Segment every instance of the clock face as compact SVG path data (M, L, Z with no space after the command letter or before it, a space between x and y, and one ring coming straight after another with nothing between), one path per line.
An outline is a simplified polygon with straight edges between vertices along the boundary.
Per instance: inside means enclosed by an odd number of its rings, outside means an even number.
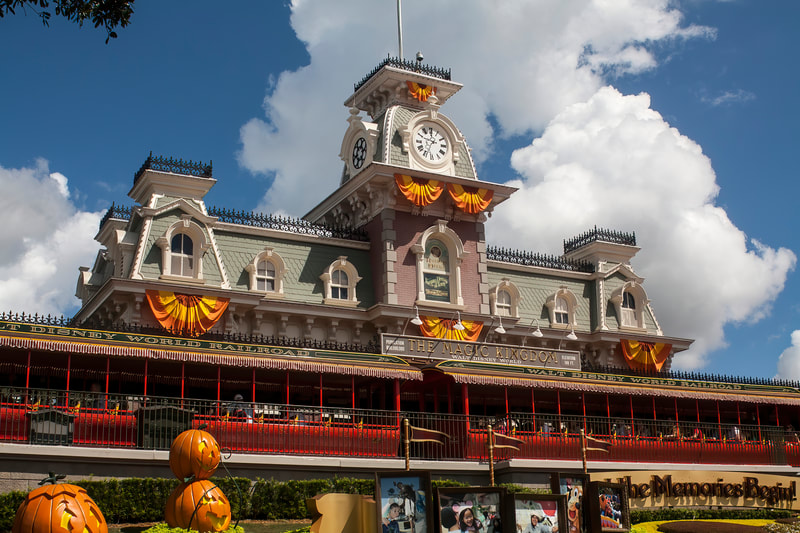
M364 137L359 137L356 141L353 147L352 158L352 163L354 168L359 169L363 166L366 157L367 145L366 141Z
M430 125L424 125L414 133L413 144L419 156L425 161L431 163L439 163L443 161L447 154L448 150L448 145L447 140L443 133L435 127Z

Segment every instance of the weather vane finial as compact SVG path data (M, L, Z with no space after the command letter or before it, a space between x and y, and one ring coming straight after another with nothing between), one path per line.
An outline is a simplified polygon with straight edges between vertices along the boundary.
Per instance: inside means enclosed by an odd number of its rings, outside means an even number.
M402 29L402 13L401 6L402 0L397 0L397 13L398 33L399 55L399 59L402 60L403 58L403 52Z

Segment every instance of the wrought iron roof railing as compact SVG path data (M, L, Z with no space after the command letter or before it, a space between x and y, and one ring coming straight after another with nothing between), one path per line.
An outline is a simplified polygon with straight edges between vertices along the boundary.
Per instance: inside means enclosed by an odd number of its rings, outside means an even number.
M596 225L593 229L573 238L568 240L564 240L563 245L565 254L578 249L592 242L599 241L607 242L632 246L636 246L636 240L635 233L628 233L605 229L598 229Z
M212 163L211 161L206 165L201 162L187 161L160 156L153 156L152 151L134 177L134 184L145 171L149 169L160 171L199 177L212 178Z
M575 261L556 256L522 251L489 246L487 249L487 259L492 260L528 266L532 266L569 271L590 273L594 273L594 265L585 261Z
M354 92L360 88L372 77L385 66L390 66L413 72L424 74L444 80L451 80L451 70L422 64L415 61L411 61L394 57L387 57L360 81L354 84Z
M106 222L110 219L126 220L130 220L133 210L132 206L127 206L117 205L113 202L111 206L107 211L100 221L99 227L102 228Z
M363 229L357 229L346 227L336 227L325 224L314 224L302 219L256 213L252 212L231 210L212 206L208 210L208 214L217 218L223 222L256 227L279 230L299 234L359 241L364 242L368 241L369 237ZM112 204L99 223L101 228L109 219L130 220L134 207Z
M216 217L223 222L272 229L307 235L354 240L365 242L370 239L364 230L347 227L336 227L325 224L315 224L303 219L224 209L212 207L208 211L208 215Z

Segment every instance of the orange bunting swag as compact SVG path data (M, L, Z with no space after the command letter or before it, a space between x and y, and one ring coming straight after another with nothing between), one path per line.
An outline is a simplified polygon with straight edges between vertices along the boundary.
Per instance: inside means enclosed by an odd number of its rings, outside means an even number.
M436 201L444 190L437 180L422 179L400 174L395 174L395 180L399 189L407 199L419 207L424 207Z
M663 343L651 343L622 339L620 342L625 360L630 368L636 370L653 370L660 371L671 351L672 345Z
M448 184L447 187L450 195L459 209L469 214L476 214L486 209L490 204L493 197L493 191L485 189L466 187L456 184Z
M419 84L415 82L407 81L406 83L410 92L411 96L421 102L426 102L431 95L435 94L436 90L435 87L422 84Z
M193 296L164 291L146 290L146 296L155 317L164 329L174 334L180 335L199 336L209 330L219 319L227 308L230 299L204 296Z
M482 330L483 322L462 320L463 330L458 330L453 328L457 321L448 319L443 319L436 317L432 317L420 316L423 322L420 329L423 336L428 337L476 342Z

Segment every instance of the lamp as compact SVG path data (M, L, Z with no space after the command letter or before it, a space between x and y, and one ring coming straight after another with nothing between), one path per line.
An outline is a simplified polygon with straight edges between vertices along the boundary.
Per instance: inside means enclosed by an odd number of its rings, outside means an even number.
M569 339L567 340L574 341L578 339L578 338L574 331L574 326L573 326L570 332L563 337L559 343L559 348L560 350L564 339Z
M543 332L541 332L538 319L534 319L531 324L532 327L534 321L536 324L536 329L530 333L533 336L539 338L543 337Z
M457 318L458 316L457 322L453 325L453 329L461 331L465 330L465 326L462 324L460 315L460 311L457 311Z
M494 332L498 333L499 334L505 334L507 330L503 327L502 322L502 317L498 315L499 320L499 324L498 326L494 328Z
M423 324L423 322L420 317L419 314L418 308L415 304L414 308L415 312L415 316L411 319L411 323L418 326Z

